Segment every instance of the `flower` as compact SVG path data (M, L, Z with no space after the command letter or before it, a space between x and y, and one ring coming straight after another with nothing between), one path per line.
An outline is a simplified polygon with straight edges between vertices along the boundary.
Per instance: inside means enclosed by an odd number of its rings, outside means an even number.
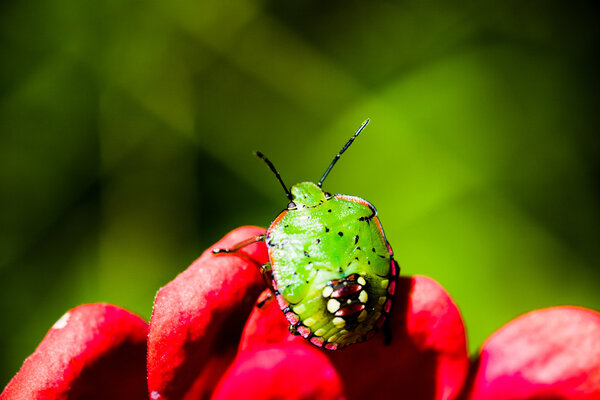
M147 396L145 363L147 324L140 318L123 309L107 304L88 304L70 310L55 323L32 355L27 358L19 371L2 392L0 399L21 399L25 400L38 399L138 399Z
M104 304L82 305L66 313L50 330L41 343L0 395L1 400L75 398L145 399L232 399L340 399L385 398L477 400L484 399L600 399L600 313L577 307L558 307L533 311L510 322L491 336L472 360L468 358L464 325L457 306L438 283L424 276L401 277L398 282L391 319L392 342L387 346L381 334L364 343L336 351L319 350L303 339L288 332L286 320L265 287L258 267L268 259L264 243L252 244L235 253L213 255L211 249L228 247L248 237L265 232L259 227L242 227L230 233L157 293L149 326L140 318L115 306Z

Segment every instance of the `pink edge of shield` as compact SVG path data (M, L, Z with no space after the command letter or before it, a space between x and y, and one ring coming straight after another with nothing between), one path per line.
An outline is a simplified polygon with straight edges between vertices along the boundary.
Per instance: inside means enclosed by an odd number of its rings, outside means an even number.
M285 309L288 305L284 298L283 298L281 294L277 294L276 297L278 304L281 310Z
M389 313L391 308L391 303L392 303L391 299L388 298L385 304L385 305L384 309L386 313Z
M304 338L307 339L310 334L310 329L304 326L299 326L297 329L298 333Z
M285 314L285 316L287 320L291 325L296 325L299 321L299 316L292 312L289 312Z
M390 285L388 289L388 294L392 296L394 295L395 291L396 282L395 281L391 281Z

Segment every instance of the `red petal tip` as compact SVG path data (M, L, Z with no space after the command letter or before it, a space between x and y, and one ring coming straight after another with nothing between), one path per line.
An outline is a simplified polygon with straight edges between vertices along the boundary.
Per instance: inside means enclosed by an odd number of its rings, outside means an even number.
M214 393L212 400L229 399L244 399L249 400L280 399L297 400L295 399L338 400L344 398L341 381L335 369L324 354L315 348L302 344L285 344L287 345L270 346L241 352L224 376Z
M256 227L242 227L231 232L208 250L188 268L159 291L155 300L148 338L148 381L150 393L156 398L181 398L190 391L197 393L199 397L209 396L217 380L235 355L243 326L258 295L265 287L259 268L268 258L264 242L254 243L235 253L212 254L212 249L229 248L243 240L265 233L264 229Z
M109 398L114 399L147 399L145 363L147 324L139 317L121 308L106 304L88 304L74 308L62 316L52 327L33 354L26 359L21 369L9 383L0 396L1 400L26 399L86 398L91 399Z
M473 375L470 399L526 399L537 398L583 400L600 399L600 314L594 311L577 307L564 306L533 311L515 319L491 335L482 347L480 358Z

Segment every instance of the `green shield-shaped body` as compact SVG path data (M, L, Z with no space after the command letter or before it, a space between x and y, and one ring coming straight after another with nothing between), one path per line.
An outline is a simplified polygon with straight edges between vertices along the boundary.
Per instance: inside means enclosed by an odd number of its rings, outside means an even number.
M393 255L373 206L361 198L342 195L331 196L312 183L301 183L292 187L293 203L277 217L268 229L266 238L273 276L273 285L280 308L284 311L292 332L301 335L315 345L333 350L370 338L382 325L390 309L399 268L393 259Z

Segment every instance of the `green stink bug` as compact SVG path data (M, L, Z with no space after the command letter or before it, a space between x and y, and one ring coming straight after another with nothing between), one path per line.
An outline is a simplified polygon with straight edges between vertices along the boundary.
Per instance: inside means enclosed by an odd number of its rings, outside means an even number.
M264 240L268 247L269 263L263 266L262 271L289 323L290 331L305 338L318 347L334 350L371 338L384 324L389 314L399 269L373 205L358 197L343 195L331 195L321 189L323 182L340 157L369 122L367 119L335 157L317 184L309 182L299 183L288 189L272 163L261 153L256 153L269 167L284 188L289 204L272 222L265 235L250 238L229 249L215 250L215 253L235 251L251 243Z

